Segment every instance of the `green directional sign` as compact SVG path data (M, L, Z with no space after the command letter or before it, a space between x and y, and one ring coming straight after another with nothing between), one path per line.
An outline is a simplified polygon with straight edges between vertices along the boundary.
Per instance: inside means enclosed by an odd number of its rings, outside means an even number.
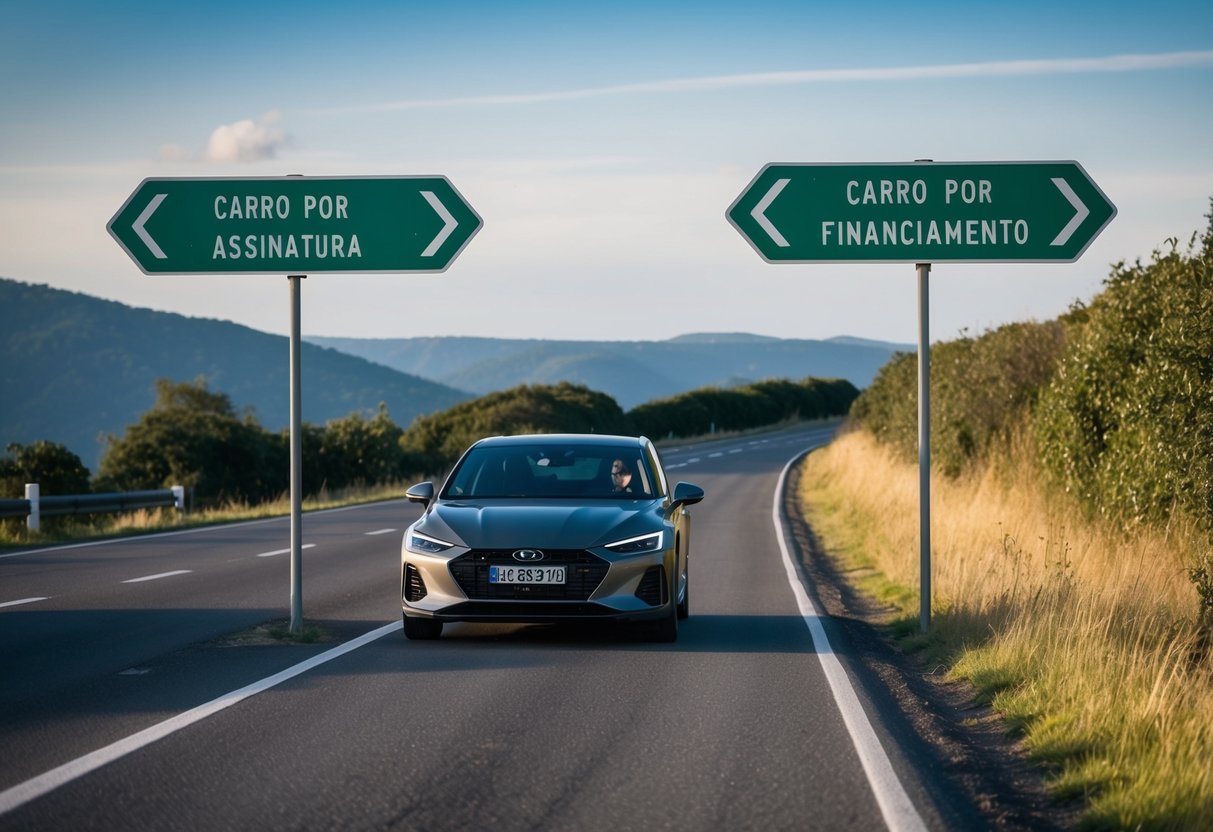
M107 225L107 230L146 274L278 274L444 272L483 224L481 219L444 176L389 176L385 177L146 178Z
M726 212L727 219L767 262L812 263L1074 262L1116 214L1116 208L1076 161L1043 162L939 162L847 164L767 164Z

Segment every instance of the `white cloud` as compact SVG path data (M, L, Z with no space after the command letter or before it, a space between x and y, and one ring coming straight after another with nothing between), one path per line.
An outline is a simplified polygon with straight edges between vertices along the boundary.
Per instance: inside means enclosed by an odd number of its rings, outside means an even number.
M1003 76L1060 75L1080 73L1130 72L1208 66L1213 65L1213 51L1188 51L1156 54L1131 54L1079 59L1046 59L938 65L768 72L665 80L537 93L524 93L432 99L409 99L342 108L323 108L312 111L325 114L405 110L441 107L524 104L642 93L668 93L821 83L858 82L893 82L925 79Z
M203 158L206 162L251 162L274 158L279 150L288 143L288 139L284 131L276 126L279 119L278 113L272 112L261 117L257 122L247 119L215 128L210 137Z

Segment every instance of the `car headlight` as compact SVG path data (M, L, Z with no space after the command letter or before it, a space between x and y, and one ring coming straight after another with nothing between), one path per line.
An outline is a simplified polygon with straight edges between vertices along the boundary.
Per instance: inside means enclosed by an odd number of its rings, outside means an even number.
M454 544L411 530L407 536L407 548L412 551L427 554L436 554L451 548Z
M658 551L662 548L664 532L659 531L653 533L637 536L607 544L603 547L615 553L630 555Z

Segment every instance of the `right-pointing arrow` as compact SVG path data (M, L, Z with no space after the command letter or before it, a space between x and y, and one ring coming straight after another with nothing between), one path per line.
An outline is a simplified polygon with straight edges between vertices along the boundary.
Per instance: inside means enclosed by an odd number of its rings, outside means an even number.
M422 195L444 222L444 226L422 253L421 257L429 257L434 255L459 224L432 191L421 191Z
M145 225L152 215L156 211L167 195L162 193L154 196L132 225L134 231L157 259L166 259L166 255L160 247L146 230Z
M1059 177L1050 179L1076 210L1075 215L1051 243L1052 246L1060 246L1065 244L1089 215L1090 210L1078 197L1065 179Z
M788 247L790 244L765 215L765 212L784 188L790 181L789 177L777 180L763 197L755 206L751 212L752 216L779 247Z

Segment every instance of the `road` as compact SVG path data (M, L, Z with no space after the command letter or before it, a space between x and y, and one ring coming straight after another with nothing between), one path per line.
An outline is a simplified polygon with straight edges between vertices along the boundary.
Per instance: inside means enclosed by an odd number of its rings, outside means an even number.
M403 500L304 516L304 611L331 637L318 645L233 644L228 636L287 614L289 522L280 519L107 543L5 555L0 562L0 829L334 829L501 830L944 829L956 821L915 751L899 742L898 718L869 697L836 634L815 619L797 570L786 565L774 509L781 472L792 458L829 440L830 430L809 425L763 435L664 449L669 476L702 485L708 497L692 511L691 613L674 644L653 644L608 627L449 625L437 642L408 642L399 630L398 553L400 534L419 510ZM256 684L294 666L294 675L276 684ZM324 663L298 671L309 658Z

